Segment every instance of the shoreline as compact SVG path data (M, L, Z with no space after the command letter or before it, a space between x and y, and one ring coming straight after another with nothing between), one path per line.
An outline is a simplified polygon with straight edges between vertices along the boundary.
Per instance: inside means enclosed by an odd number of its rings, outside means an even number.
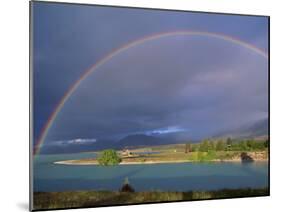
M186 160L168 161L147 161L141 162L137 161L133 162L122 162L116 166L121 165L136 165L155 164L168 164L187 163L202 163L215 162L219 162L223 163L224 162L228 162L243 163L243 162L240 158L239 160L235 159L229 159L223 160L215 159L217 160L203 161L198 161ZM61 165L80 165L84 166L97 165L101 165L96 161L86 162L82 162L78 160L67 160L63 161L57 161L52 164ZM257 162L266 162L269 160L267 159L256 159L258 160L250 161L243 161L246 162L252 163Z

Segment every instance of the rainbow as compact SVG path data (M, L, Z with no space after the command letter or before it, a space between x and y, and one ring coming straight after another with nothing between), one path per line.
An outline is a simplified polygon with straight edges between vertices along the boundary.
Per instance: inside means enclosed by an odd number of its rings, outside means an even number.
M92 73L104 64L115 56L129 49L142 44L148 41L156 40L157 39L171 36L180 35L184 35L188 36L193 35L206 36L221 39L226 41L231 42L249 49L253 51L267 59L268 57L267 53L260 49L255 46L233 37L227 35L208 32L196 31L173 31L171 32L166 32L150 35L140 39L135 40L124 45L119 48L115 49L95 63L95 64L85 71L82 75L68 90L56 106L54 110L48 119L45 125L42 130L38 140L34 148L33 153L35 155L40 153L40 149L42 146L51 127L57 116L71 95L72 95L82 82L85 79Z

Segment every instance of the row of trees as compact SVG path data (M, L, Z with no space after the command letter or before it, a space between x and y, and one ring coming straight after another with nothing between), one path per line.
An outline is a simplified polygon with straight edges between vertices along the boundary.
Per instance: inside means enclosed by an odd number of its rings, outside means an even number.
M263 150L267 148L268 146L268 140L262 141L248 140L234 141L230 138L229 138L225 140L203 140L201 143L197 144L186 144L185 150L186 154L188 152L194 152L199 151L199 152L220 151L248 151Z

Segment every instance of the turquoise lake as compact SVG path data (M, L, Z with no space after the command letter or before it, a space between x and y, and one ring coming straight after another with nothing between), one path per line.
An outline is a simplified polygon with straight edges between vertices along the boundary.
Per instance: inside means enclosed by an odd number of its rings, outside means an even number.
M201 163L154 164L134 165L124 165L105 167L94 165L85 166L75 165L64 165L54 164L55 161L74 159L78 159L95 157L95 153L80 153L78 154L44 155L35 156L34 165L34 191L67 191L90 190L110 190L115 191L119 190L123 183L125 178L128 178L130 183L136 191L178 191L201 190L214 190L226 188L256 188L268 186L268 162L239 163L223 162Z

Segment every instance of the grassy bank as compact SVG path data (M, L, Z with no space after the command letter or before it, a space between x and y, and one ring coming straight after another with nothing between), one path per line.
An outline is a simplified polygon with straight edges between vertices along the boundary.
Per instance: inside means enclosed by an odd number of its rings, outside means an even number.
M260 161L268 161L268 140L234 140L228 139L226 140L204 140L200 143L191 143L181 144L165 145L135 148L125 149L123 151L119 151L111 149L97 152L99 158L93 158L73 160L63 161L57 161L56 164L75 165L108 165L101 162L101 158L107 161L111 161L113 156L119 159L113 164L115 165L119 164L123 165L130 164L140 164L165 163L200 162L225 161L229 162ZM100 157L107 152L111 152L115 154L104 158Z
M132 164L148 164L167 163L200 162L217 162L222 161L231 162L237 162L242 161L241 157L242 153L252 159L252 161L268 161L268 152L266 151L251 152L233 151L218 151L198 152L200 151L186 153L184 152L169 150L163 150L156 154L137 154L133 156L122 159L121 165ZM58 161L54 164L77 165L99 165L98 159L93 158L87 159L80 159L76 160Z
M268 188L264 188L254 189L247 188L245 189L227 189L212 191L200 191L178 192L122 192L100 191L86 191L64 192L34 192L34 210L47 209L71 208L86 207L91 207L109 205L121 205L143 203L161 202L176 201L184 201L197 200L208 199L227 198L242 197L265 196L270 194Z

